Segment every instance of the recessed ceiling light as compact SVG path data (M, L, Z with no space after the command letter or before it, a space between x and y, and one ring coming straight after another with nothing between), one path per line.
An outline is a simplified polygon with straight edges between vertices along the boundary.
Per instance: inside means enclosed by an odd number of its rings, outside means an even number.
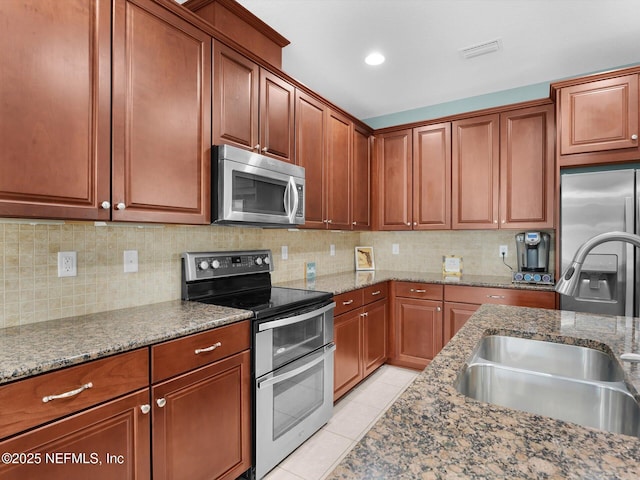
M381 64L384 63L385 59L384 55L378 52L374 52L370 54L365 58L365 62L369 65L376 66Z

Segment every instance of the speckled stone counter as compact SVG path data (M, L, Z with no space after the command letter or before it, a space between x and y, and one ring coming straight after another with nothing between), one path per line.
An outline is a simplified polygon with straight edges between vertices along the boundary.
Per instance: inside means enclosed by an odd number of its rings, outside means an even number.
M495 305L483 305L329 476L330 479L495 479L640 479L640 438L611 433L537 415L530 414L470 399L457 392L453 384L479 339L486 334L502 334L590 346L611 351L617 356L624 352L640 352L640 319L609 317L571 312ZM640 365L621 361L625 372L625 381L637 399L640 389Z
M277 286L333 292L335 295L389 280L411 281L451 285L458 285L523 289L543 291L553 291L553 285L514 284L509 276L464 275L460 277L443 277L441 273L381 270L374 271L355 271L319 276L312 280L298 280L280 283Z
M185 302L177 300L144 306L48 321L23 326L0 329L0 384L114 354L217 327L252 317L253 312L193 302Z

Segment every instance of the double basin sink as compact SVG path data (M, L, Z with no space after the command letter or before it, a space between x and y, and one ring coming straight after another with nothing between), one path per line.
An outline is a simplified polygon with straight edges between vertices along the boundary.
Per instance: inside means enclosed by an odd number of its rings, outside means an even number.
M640 406L624 382L624 373L618 361L610 355L592 348L500 335L484 336L479 342L458 377L455 386L460 393L477 400L527 412L546 416L612 432L640 437Z

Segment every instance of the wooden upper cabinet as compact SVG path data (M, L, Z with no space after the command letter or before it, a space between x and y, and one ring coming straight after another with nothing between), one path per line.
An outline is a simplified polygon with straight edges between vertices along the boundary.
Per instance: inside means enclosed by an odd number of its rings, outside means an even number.
M413 229L419 230L436 229L449 229L451 225L451 123L445 123L425 126L413 129Z
M500 115L501 126L500 131L500 228L553 228L554 194L554 176L555 172L554 153L554 113L553 104L505 112Z
M228 144L251 150L259 144L258 129L259 85L259 69L258 65L235 51L214 40L213 44L214 54L213 65L214 97L213 140L214 144Z
M294 162L294 123L295 87L269 71L261 68L254 62L221 43L214 41L214 105L213 136L214 144L228 144L254 151L288 162Z
M326 228L325 220L326 196L324 187L325 183L325 141L327 124L326 120L327 108L322 102L298 90L296 94L296 101L295 132L296 164L305 168L305 223L303 227L310 228Z
M151 0L116 0L115 7L113 49L113 160L112 182L113 220L118 220L205 224L210 222L211 85L211 37Z
M0 69L0 149L2 156L0 163L0 216L108 220L110 216L109 206L101 208L102 202L110 202L111 3L107 0L71 0L63 2L43 2L39 0L0 1L0 18L4 19L0 44L3 59Z
M413 218L412 203L412 129L407 129L377 136L377 141L374 179L376 205L375 209L378 230L411 230L411 223Z
M262 153L284 161L293 163L294 157L294 121L295 87L268 71L261 69L260 76L260 149Z
M371 210L370 206L371 184L371 142L369 133L359 127L355 126L353 137L353 157L352 180L351 184L352 190L352 226L354 230L367 230L371 228Z
M328 110L326 135L327 143L327 173L326 177L327 183L327 228L332 229L351 230L351 190L352 168L352 149L353 123L345 116L333 111Z
M498 228L499 188L499 114L494 114L461 120L452 122L452 229L489 229Z
M561 155L628 149L638 150L638 127L639 117L638 94L638 73L561 88L559 99L560 122L559 129Z

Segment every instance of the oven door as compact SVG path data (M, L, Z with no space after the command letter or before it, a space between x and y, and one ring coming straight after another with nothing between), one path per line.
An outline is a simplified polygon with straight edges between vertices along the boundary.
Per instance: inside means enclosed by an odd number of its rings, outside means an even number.
M269 319L260 323L255 323L254 368L256 378L273 371L296 359L308 354L333 341L333 312L336 304L332 302L319 306L309 307L305 310L298 310L295 314L291 313Z
M303 198L304 180L293 176L287 173L268 169L227 160L223 160L219 162L218 203L218 220L222 222L239 222L257 224L271 224L292 225L304 223L304 203Z
M275 371L256 379L256 478L260 479L327 422L331 418L333 407L333 374L335 345L331 343Z

